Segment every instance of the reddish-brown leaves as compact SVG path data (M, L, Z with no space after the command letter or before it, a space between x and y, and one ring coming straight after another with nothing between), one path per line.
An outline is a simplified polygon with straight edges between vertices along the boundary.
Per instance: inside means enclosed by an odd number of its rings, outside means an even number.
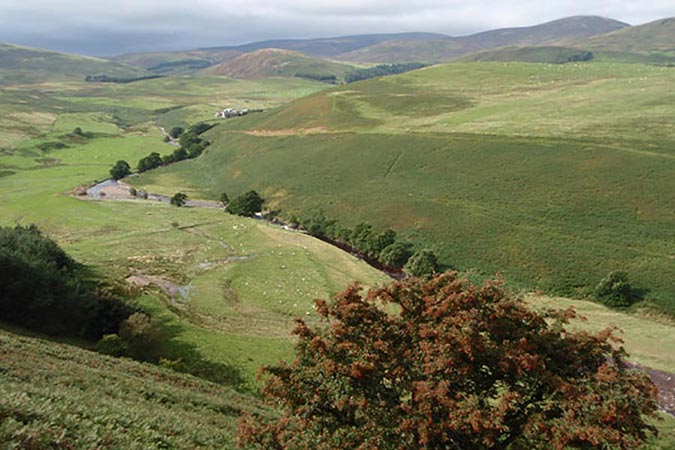
M298 320L295 333L298 337L297 360L289 366L265 367L266 381L262 393L272 404L281 405L281 415L275 419L243 417L239 431L239 445L268 449L342 448L369 449L443 449L634 448L653 430L644 420L656 410L654 386L645 375L624 368L625 351L612 345L618 342L614 328L595 334L565 331L564 325L577 315L571 310L536 313L519 301L508 298L498 282L490 282L481 287L472 287L449 272L427 282L411 279L368 292L364 299L358 284L350 287L329 302L316 300L316 311L330 322L328 326L313 328ZM387 314L380 305L395 303L398 314Z

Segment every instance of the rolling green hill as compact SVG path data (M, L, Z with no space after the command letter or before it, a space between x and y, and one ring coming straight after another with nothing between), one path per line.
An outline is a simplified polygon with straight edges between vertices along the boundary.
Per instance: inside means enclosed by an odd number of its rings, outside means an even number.
M128 180L169 196L180 190L194 199L259 189L272 207L280 206L284 214L320 207L347 224L366 219L379 226L391 225L410 238L439 250L446 264L468 269L472 277L502 269L513 286L556 286L576 292L615 264L629 265L629 274L659 302L669 293L672 217L672 98L672 69L614 65L564 66L517 64L456 64L324 90L327 85L301 79L279 78L251 81L212 76L164 78L120 85L76 82L0 87L0 226L34 223L100 278L119 281L150 280L136 300L160 322L167 336L162 349L168 358L238 375L245 389L254 387L257 368L291 357L293 317L316 323L312 299L326 298L356 279L370 287L388 279L351 255L308 236L209 208L177 208L147 200L93 201L73 195L75 188L105 178L116 160L136 161L150 152L171 153L158 128L209 120L220 104L241 104L270 111L231 120L213 129L207 137L214 142L201 157ZM254 396L154 367L105 356L0 330L0 441L19 448L233 448L235 419L241 410L265 412ZM672 327L666 322L612 311L594 304L536 297L527 299L544 307L576 305L590 320L581 326L597 329L614 322L623 327L632 361L673 372ZM646 449L672 449L674 420L666 419L661 439ZM94 134L90 140L69 135L76 126Z
M620 64L552 65L513 63L472 63L432 67L397 76L351 84L301 99L278 111L223 125L210 132L214 143L202 158L173 166L141 177L137 184L186 186L214 198L222 191L252 188L271 196L286 215L305 213L320 208L349 226L364 220L381 227L390 226L411 239L435 249L448 266L485 273L502 272L513 284L576 296L588 295L595 284L611 270L626 269L636 285L649 290L648 298L675 313L672 229L675 223L675 180L669 175L675 168L673 112L675 72L667 68Z
M526 47L511 46L507 47L501 47L496 49L483 51L466 55L460 58L459 61L466 62L533 62L555 64L570 62L576 59L580 59L584 57L585 50L567 47L547 46Z
M122 78L132 78L149 75L146 71L119 63L102 59L75 55L0 43L0 85L36 83L50 81L82 81L88 75L105 75Z
M581 48L550 46L538 46L534 47L505 47L473 53L460 57L458 61L466 62L470 61L479 62L497 61L508 62L532 62L556 64L584 61L589 57L592 62L608 62L665 65L675 63L675 55L671 56L663 53L637 53L621 51L592 51Z
M566 39L578 39L624 28L628 25L611 19L592 16L577 16L557 20L529 27L498 29L461 37L438 39L429 39L421 41L389 41L367 47L340 55L337 59L359 62L434 62L451 61L463 55L483 50L506 46L525 46L553 44Z
M344 64L336 63L318 58L307 56L301 53L278 49L264 49L241 55L208 69L207 73L215 75L222 75L234 78L245 79L253 79L278 76L283 77L331 77L340 78L354 67Z

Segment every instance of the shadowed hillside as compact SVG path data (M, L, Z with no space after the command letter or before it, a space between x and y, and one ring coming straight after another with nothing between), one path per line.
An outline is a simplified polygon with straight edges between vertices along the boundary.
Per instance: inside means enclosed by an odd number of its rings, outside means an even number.
M483 32L467 36L454 38L404 42L398 41L390 41L341 55L339 59L347 61L376 62L402 62L415 61L430 62L449 61L468 53L505 46L519 46L552 44L565 39L574 39L596 35L624 28L627 24L610 19L592 16L579 16L561 19L531 27L509 28Z
M146 71L119 63L97 58L81 56L0 43L0 84L23 83L32 83L48 81L60 81L71 80L82 81L88 75L104 75L121 78L133 78L148 75Z

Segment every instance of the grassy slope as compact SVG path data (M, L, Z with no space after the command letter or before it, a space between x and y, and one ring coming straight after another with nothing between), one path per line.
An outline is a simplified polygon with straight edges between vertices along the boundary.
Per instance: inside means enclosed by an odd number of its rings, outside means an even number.
M37 83L49 81L83 80L87 75L99 75L103 74L114 77L131 78L149 74L141 69L114 62L96 58L56 52L0 43L0 85L15 84Z
M132 274L158 276L185 288L189 293L187 300L181 297L166 303L155 289L141 301L161 317L170 336L167 350L173 357L196 360L238 369L247 382L251 382L258 367L288 355L292 316L312 317L312 298L329 296L356 279L368 284L378 284L385 278L358 260L312 238L283 231L252 220L230 216L219 210L179 209L157 204L83 201L66 195L73 187L107 177L109 168L119 158L133 163L150 152L170 153L174 148L164 143L157 127L143 122L120 128L114 121L129 123L139 117L166 120L168 126L176 121L167 119L161 112L168 107L206 103L218 95L229 98L248 99L252 105L273 105L312 90L319 84L293 80L261 82L242 82L220 78L155 80L124 86L53 85L45 86L68 110L81 112L59 112L58 104L50 113L53 120L28 131L22 140L0 155L0 194L0 224L36 223L79 260L90 265L103 276L119 279ZM100 134L96 139L78 142L63 136L77 127ZM70 148L42 152L37 146L45 142L65 142ZM39 109L41 104L30 105L9 102L4 105L7 111L21 107ZM37 91L15 91L20 98L27 99ZM190 122L204 118L196 113Z
M320 207L349 225L365 219L379 226L392 226L405 235L437 250L446 264L464 269L476 268L487 273L503 271L509 281L575 295L585 295L609 270L626 269L636 284L651 290L648 296L673 313L674 245L672 238L675 182L670 175L675 168L672 88L675 74L671 69L632 65L592 64L588 65L483 64L444 65L399 76L349 85L302 99L279 111L228 124L211 132L215 143L203 158L163 169L138 179L139 185L180 185L214 198L223 190L230 192L256 188L272 198L288 214Z
M465 62L511 61L559 64L568 62L569 57L578 55L587 50L579 48L552 46L536 46L532 47L505 47L473 53L462 57L458 60ZM675 56L652 53L648 54L623 51L593 51L593 62L633 63L640 64L667 64L675 62Z
M188 301L181 297L170 300L152 288L139 300L162 321L169 336L165 347L172 357L202 361L222 370L236 370L249 384L257 367L289 356L289 319L300 314L313 321L311 298L326 297L355 278L372 285L383 281L383 277L352 258L313 239L214 211L146 204L84 201L64 195L73 186L105 177L112 162L121 158L132 162L151 151L168 152L171 148L162 143L159 132L141 120L152 117L172 123L164 108L205 103L217 95L277 104L314 88L312 83L300 85L294 80L248 83L216 78L157 80L126 86L92 86L81 84L54 84L28 89L11 89L2 97L8 128L18 115L30 124L23 137L0 155L0 194L0 225L36 222L78 259L93 266L101 275L117 278L133 273L159 276L184 287L189 293ZM233 417L238 407L256 407L247 397L165 372L31 340L3 335L0 340L3 355L0 379L7 400L1 412L14 418L3 422L0 433L14 433L23 419L28 425L18 434L36 432L82 436L83 449L106 436L113 446L130 448L129 435L143 448L164 447L230 446ZM169 194L183 187L195 197L205 192L203 183L184 184L178 176L164 173L159 187ZM666 356L643 349L644 335L626 343L639 359L652 361L656 367L671 367ZM99 133L98 139L74 143L62 137L76 126ZM65 140L71 148L46 152L37 149L38 143ZM591 317L593 326L605 326L608 315L600 313ZM267 192L272 200L284 200L289 193L281 189ZM167 422L170 428L187 430L177 436L165 432ZM205 117L190 107L174 111L192 110L191 121ZM233 193L247 188L243 179L228 192ZM662 349L667 349L672 335L666 328ZM668 448L670 441L662 440L652 448ZM260 123L271 119L263 115L249 118ZM342 119L335 127L347 127L351 119ZM59 374L59 389L54 389L53 374ZM228 127L235 128L246 123L233 120ZM672 436L673 425L669 421L664 426ZM69 366L68 358L86 365ZM652 326L648 323L636 322L635 328ZM134 376L139 372L144 378L143 384ZM122 128L118 124L141 122ZM110 371L111 363L122 371ZM107 383L101 383L103 367ZM120 390L106 389L111 383ZM219 176L203 171L202 176ZM127 427L126 437L119 429Z
M0 389L3 393L0 399L0 440L10 448L13 444L23 448L46 448L101 449L234 448L234 432L240 411L260 412L259 400L229 389L163 369L130 361L111 358L69 346L29 337L23 337L0 330ZM675 418L663 416L664 421L657 423L661 436L643 449L669 449L675 442Z
M227 388L152 366L104 356L74 347L29 337L23 337L0 330L0 410L0 440L5 448L44 448L101 449L234 448L234 433L237 418L242 410L258 411L258 400Z
M243 81L212 76L199 78L175 77L142 81L128 84L70 83L48 83L26 86L4 86L0 90L0 150L9 150L29 138L41 135L59 118L61 123L69 117L73 128L62 127L63 133L69 133L85 117L89 117L87 125L116 123L120 125L152 119L166 128L212 119L214 112L228 106L244 108L272 108L290 100L310 94L326 87L323 83L306 80L275 79L256 81Z
M301 53L277 49L264 49L242 55L208 69L207 73L242 79L254 79L268 77L292 77L298 74L323 75L334 75L339 78L354 68L345 64L336 63L319 58L307 56Z

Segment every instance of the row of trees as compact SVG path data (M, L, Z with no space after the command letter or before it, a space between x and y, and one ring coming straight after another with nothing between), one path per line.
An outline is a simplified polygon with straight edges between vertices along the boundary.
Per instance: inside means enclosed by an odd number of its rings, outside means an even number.
M413 62L414 63L384 64L375 66L375 67L363 69L358 69L350 72L345 75L345 83L349 83L378 77L403 73L422 68L426 66L426 64Z
M390 268L397 269L403 269L415 276L422 277L429 276L441 270L436 256L432 251L425 249L415 251L412 243L399 241L396 232L390 229L379 231L367 223L361 223L352 229L341 225L335 220L326 218L323 211L319 210L299 219L291 218L291 226L301 227L313 236L345 244L361 254Z
M158 152L153 152L139 160L137 167L138 172L140 173L183 160L195 158L201 155L210 142L199 136L214 125L203 123L198 123L185 130L180 127L174 127L170 133L173 138L179 138L180 147L176 148L172 153L162 156ZM119 180L131 174L131 168L127 161L120 160L111 168L110 173L113 179Z

